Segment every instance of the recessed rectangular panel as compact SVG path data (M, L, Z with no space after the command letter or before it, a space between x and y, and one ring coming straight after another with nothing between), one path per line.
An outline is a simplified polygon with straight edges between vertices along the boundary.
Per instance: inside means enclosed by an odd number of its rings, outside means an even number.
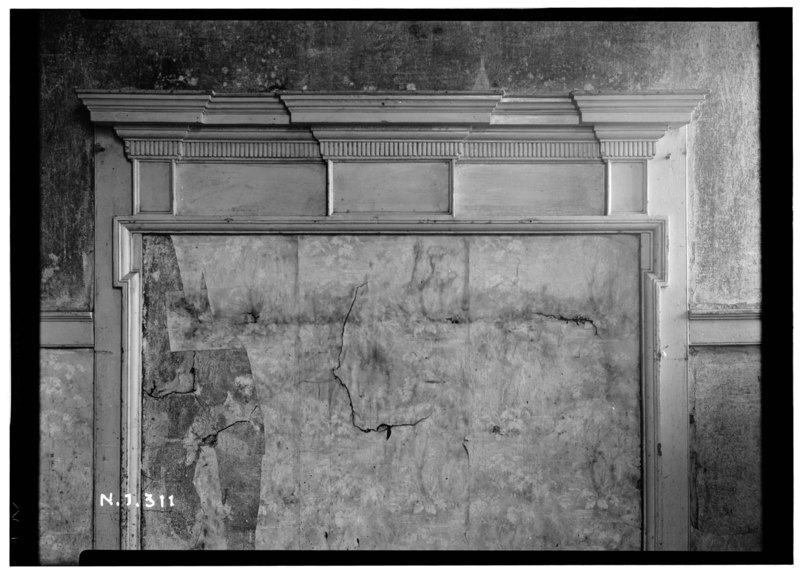
M171 181L171 163L163 161L139 161L139 211L146 213L165 213L172 212Z
M610 197L610 213L646 213L646 161L618 162L609 162L611 188Z
M455 166L454 213L456 217L469 218L485 218L503 216L594 215L604 214L605 188L603 164L597 163L577 164L573 163L555 164L510 164L493 163L489 164L460 164Z
M144 316L142 469L147 492L155 499L174 497L174 505L143 511L142 548L150 549L641 549L642 519L640 309L639 240L631 235L536 236L342 235L146 235L142 243Z
M351 162L333 163L333 211L337 213L358 212L405 212L450 213L450 162L440 161L438 162Z
M177 214L197 215L326 215L326 171L324 165L304 163L280 164L186 163L179 166L178 175Z

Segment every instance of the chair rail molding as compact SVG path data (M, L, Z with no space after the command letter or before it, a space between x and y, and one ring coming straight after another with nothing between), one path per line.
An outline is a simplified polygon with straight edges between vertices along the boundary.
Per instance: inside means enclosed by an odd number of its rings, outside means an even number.
M761 311L754 309L738 310L689 311L689 333L690 345L694 347L705 346L728 346L761 345Z
M92 348L94 343L93 334L93 316L91 312L41 311L40 316L40 348Z
M95 493L141 491L142 236L146 234L205 234L528 235L621 234L638 236L640 248L643 529L642 546L648 550L688 550L689 534L688 350L690 341L687 290L687 133L694 109L706 96L700 91L623 93L577 92L562 96L506 96L499 92L431 93L286 93L274 95L83 90L78 92L95 125L95 189L96 197L94 342L95 346ZM94 517L95 549L141 549L141 508L96 506Z

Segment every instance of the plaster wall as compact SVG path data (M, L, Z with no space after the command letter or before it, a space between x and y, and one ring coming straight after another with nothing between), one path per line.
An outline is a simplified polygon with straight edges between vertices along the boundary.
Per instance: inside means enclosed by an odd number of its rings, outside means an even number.
M91 349L41 349L40 354L40 416L41 430L39 440L39 519L40 529L39 546L41 562L49 564L75 564L81 551L91 548L92 486L92 413L93 353Z

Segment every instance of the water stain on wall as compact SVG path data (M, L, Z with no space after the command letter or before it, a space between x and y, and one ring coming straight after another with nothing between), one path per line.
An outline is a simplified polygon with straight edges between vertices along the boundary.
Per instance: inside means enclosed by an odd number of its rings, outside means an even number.
M145 236L143 253L145 281L144 464L149 490L175 495L175 508L145 512L144 543L146 548L373 549L465 548L638 549L641 541L638 273L638 239L631 236L536 237L276 236Z

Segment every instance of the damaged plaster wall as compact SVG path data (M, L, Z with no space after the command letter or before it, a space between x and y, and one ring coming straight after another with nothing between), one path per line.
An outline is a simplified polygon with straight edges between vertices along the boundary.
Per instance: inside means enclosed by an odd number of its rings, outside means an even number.
M638 549L641 545L640 418L638 238L630 236L540 237L300 237L146 236L143 251L145 272L144 467L147 493L175 496L175 508L143 511L145 548L370 549L472 548L495 549Z

